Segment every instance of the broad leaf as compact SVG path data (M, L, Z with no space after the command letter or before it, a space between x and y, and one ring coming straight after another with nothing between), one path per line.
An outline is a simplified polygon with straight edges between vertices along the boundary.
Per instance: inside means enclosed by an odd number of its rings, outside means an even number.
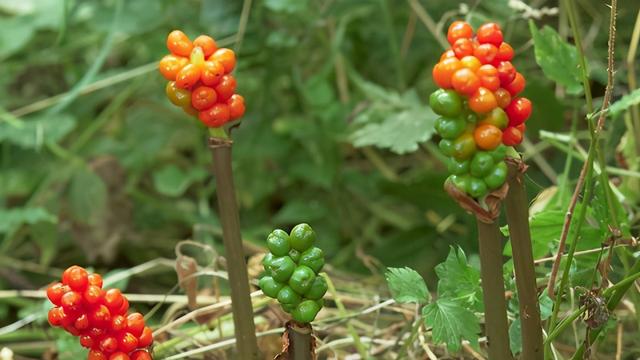
M477 346L478 336L480 329L478 320L472 312L459 304L454 300L442 298L424 307L422 311L423 320L426 327L431 327L433 340L436 343L445 343L450 352L458 352L461 348L461 340L468 340L473 346Z
M454 298L462 302L469 307L481 307L482 301L482 290L480 286L480 276L479 271L468 264L466 256L463 250L458 247L456 248L452 247L446 260L442 263L437 265L435 269L439 279L438 286L438 296L441 298Z
M9 232L20 226L35 224L41 222L48 222L53 223L57 222L57 218L45 209L40 207L25 207L27 208L0 209L0 233L4 233Z
M565 87L568 93L573 94L578 94L582 92L582 80L581 70L579 66L577 49L562 39L558 33L552 28L548 26L544 26L542 30L538 30L533 21L529 21L529 26L533 38L536 61L547 77Z
M206 172L200 168L195 168L189 172L185 172L173 164L171 164L163 167L159 170L153 173L153 179L154 185L157 191L162 194L173 197L180 196L187 190L190 185L206 176Z
M609 109L609 113L611 117L615 117L619 115L628 108L632 106L640 104L640 88L639 88L624 96L620 99L610 105Z
M6 141L24 148L32 149L40 147L46 142L54 143L59 141L75 127L75 121L70 115L61 115L43 116L30 120L26 120L16 124L5 122L0 122L0 142Z
M404 268L388 268L385 277L393 298L400 303L417 303L421 304L430 301L430 296L426 284L420 274L411 268L406 267Z

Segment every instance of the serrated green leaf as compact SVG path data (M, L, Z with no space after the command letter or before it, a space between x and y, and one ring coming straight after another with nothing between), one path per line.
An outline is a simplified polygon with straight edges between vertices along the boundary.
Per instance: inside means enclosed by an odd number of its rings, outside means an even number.
M385 279L393 297L398 303L416 303L421 304L429 302L431 297L425 282L421 275L411 268L406 267L404 268L388 268L385 274Z
M69 115L61 114L59 115L41 116L31 120L25 120L16 125L5 122L0 122L0 142L5 141L24 148L33 149L40 147L46 142L56 143L75 128L76 121Z
M53 223L57 222L57 217L50 213L46 209L39 207L26 207L24 208L0 209L0 233L7 233L22 225L29 225L41 222L48 222Z
M624 96L620 99L610 105L609 109L609 113L611 117L616 117L628 108L632 106L640 104L640 88L639 88Z
M581 70L579 66L577 49L562 39L558 33L552 28L545 25L542 30L538 30L533 21L529 21L529 27L533 38L536 61L547 77L565 87L568 93L573 94L580 94L582 91L582 80Z
M107 195L107 189L101 177L88 168L84 168L76 172L71 180L69 191L69 197L71 213L75 220L82 223L92 225L96 224L104 214L106 209Z
M423 307L422 311L422 315L425 326L432 328L432 338L435 343L445 343L449 351L456 352L460 351L461 347L461 340L468 340L473 346L477 346L478 336L480 329L478 320L472 312L460 305L454 300L441 298L436 301Z
M480 286L480 276L479 271L468 264L466 256L464 252L461 248L451 247L449 254L444 262L436 266L435 271L439 278L438 287L438 297L454 298L463 302L466 306L480 308L482 305L482 290Z

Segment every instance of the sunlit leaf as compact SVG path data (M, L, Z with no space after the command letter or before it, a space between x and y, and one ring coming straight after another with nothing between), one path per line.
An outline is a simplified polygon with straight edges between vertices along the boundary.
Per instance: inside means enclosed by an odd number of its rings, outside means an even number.
M416 303L420 304L428 302L431 298L424 280L421 275L411 268L406 267L404 268L388 268L385 274L385 279L393 297L398 303Z

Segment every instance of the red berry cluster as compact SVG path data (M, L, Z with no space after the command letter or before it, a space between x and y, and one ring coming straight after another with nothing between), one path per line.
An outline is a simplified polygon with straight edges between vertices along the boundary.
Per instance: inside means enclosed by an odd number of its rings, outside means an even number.
M48 312L48 321L52 326L61 327L71 334L79 337L80 343L83 347L91 349L88 355L88 360L148 360L153 359L147 349L153 343L152 330L145 325L144 318L140 313L127 314L129 307L128 299L117 289L110 289L106 290L102 288L103 282L102 277L97 273L90 274L83 268L79 266L72 266L64 271L61 282L54 283L47 288L47 297L55 306Z
M487 114L497 108L503 109L508 117L508 124L502 128L495 126L491 128L483 127L483 134L475 133L476 142L484 135L501 135L502 143L508 146L514 146L521 143L525 129L525 122L531 114L532 107L529 99L516 96L524 90L526 81L522 74L518 72L511 62L514 52L512 47L507 43L503 41L503 36L500 26L495 23L486 23L480 26L474 36L473 29L468 23L461 21L455 21L449 26L447 38L451 48L443 53L439 62L433 69L433 79L438 86L445 89L452 89L468 99L468 107L477 114Z
M180 107L187 113L198 117L206 127L220 127L230 121L240 118L245 112L244 98L240 94L235 94L236 86L236 79L230 74L234 68L236 63L235 53L231 50L226 48L218 48L214 39L205 35L200 35L192 42L182 31L174 30L167 37L167 47L171 53L163 57L159 64L159 69L161 73L169 82L166 87L166 95L172 103Z

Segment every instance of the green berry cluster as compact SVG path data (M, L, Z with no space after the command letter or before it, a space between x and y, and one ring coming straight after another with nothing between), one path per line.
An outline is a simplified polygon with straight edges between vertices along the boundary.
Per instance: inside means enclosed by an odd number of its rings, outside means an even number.
M284 311L291 314L294 320L301 323L309 323L314 320L324 303L322 299L328 288L326 281L319 273L325 264L324 253L320 248L314 246L316 236L312 228L307 224L302 223L294 227L289 234L279 229L273 231L267 238L267 246L270 252L264 257L263 264L266 274L259 280L259 285L265 295L278 300Z
M436 120L435 127L436 131L442 138L439 143L439 147L443 154L448 157L447 163L450 174L449 179L458 189L477 199L484 197L488 192L496 189L503 185L507 176L507 167L504 161L508 147L501 143L500 134L493 134L490 130L505 126L508 121L506 114L501 108L495 108L478 120L478 115L469 108L467 101L454 91L450 90L439 89L430 96L430 106L441 117Z

